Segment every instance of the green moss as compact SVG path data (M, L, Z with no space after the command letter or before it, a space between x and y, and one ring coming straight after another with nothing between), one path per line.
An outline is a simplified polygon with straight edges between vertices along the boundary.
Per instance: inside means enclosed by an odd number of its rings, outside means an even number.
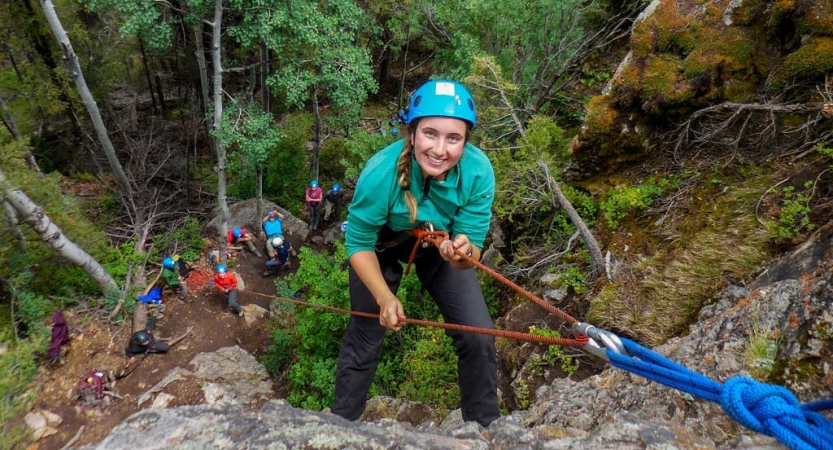
M631 49L635 58L640 58L645 57L651 54L655 51L655 35L650 26L643 21L634 25L630 40Z
M610 106L610 98L606 95L599 95L592 98L589 103L587 115L585 121L585 125L593 132L598 132L609 133L613 131L618 116L618 112Z
M707 72L716 74L718 67L723 74L730 74L746 70L751 65L756 48L755 43L750 40L742 30L732 28L727 30L720 36L712 36L704 40L701 45L691 52L683 62L683 69L686 77L691 78Z
M810 79L823 76L833 70L833 37L813 37L808 39L803 46L785 58L783 65L778 75L781 80L786 80L796 77Z
M799 22L797 27L800 34L806 34L816 36L833 36L833 0L816 0L815 4Z

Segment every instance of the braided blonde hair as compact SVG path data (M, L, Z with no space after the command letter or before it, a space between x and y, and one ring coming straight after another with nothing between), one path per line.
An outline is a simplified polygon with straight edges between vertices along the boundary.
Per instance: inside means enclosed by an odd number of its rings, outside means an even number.
M397 183L403 188L406 205L409 211L409 218L411 223L416 222L417 212L417 200L409 189L411 179L412 157L413 146L412 143L412 130L416 130L417 126L417 121L413 121L407 128L407 132L405 138L402 151L399 156L396 163L397 177Z

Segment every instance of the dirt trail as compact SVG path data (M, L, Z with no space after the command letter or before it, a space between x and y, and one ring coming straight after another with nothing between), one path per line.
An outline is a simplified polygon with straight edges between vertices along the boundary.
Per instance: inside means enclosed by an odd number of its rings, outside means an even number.
M98 414L81 410L75 395L75 386L80 377L93 369L105 370L122 368L127 358L122 354L130 336L130 323L108 327L98 320L92 320L83 314L70 316L72 342L65 351L66 363L59 366L40 369L35 382L42 387L32 411L44 409L60 415L64 420L57 428L58 433L43 439L28 448L42 450L60 449L73 437L82 425L86 427L77 445L95 443L107 436L112 428L129 416L150 405L137 406L137 399L178 366L188 369L188 364L195 355L202 352L211 352L223 347L238 345L259 359L268 346L270 338L266 320L259 320L247 326L245 318L233 315L227 306L225 296L212 286L213 274L209 267L198 266L189 276L186 282L189 286L191 303L183 303L170 291L165 292L166 304L153 332L157 338L172 339L184 333L189 327L193 327L191 334L172 348L168 354L151 354L127 377L117 382L116 393L122 397ZM239 291L238 301L243 305L256 304L269 310L269 299L252 293L275 294L274 280L293 272L298 266L297 257L292 257L292 269L267 278L260 276L265 268L265 260L246 251L236 258L235 270L245 282L245 291ZM202 390L193 383L174 382L164 390L175 397L168 407L200 403L204 402ZM274 388L276 398L280 397L277 383ZM295 248L299 248L301 243L293 241Z

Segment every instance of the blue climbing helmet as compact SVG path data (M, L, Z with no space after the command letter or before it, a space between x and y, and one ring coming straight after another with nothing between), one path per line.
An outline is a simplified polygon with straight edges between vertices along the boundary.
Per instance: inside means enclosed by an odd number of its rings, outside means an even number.
M345 221L340 224L340 230L344 233L346 233L348 225L348 221Z
M450 117L460 119L469 123L473 129L476 125L476 113L474 100L468 90L462 84L449 80L431 80L419 87L410 99L408 115L405 123L409 124L416 119L432 116Z
M341 190L341 186L337 183L333 185L332 188L335 191L339 191Z
M242 232L240 228L234 228L233 231L233 235L235 238L239 238L242 236Z
M172 269L176 266L174 259L170 257L166 257L163 261L163 265L165 268Z
M216 268L216 273L220 274L223 273L227 272L227 268L226 265L222 264L219 264Z
M310 183L310 187L314 188L317 187L318 187L318 181L316 180L312 180Z

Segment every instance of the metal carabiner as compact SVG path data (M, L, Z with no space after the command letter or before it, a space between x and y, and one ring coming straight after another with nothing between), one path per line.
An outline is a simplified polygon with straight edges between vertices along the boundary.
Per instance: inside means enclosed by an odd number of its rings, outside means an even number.
M421 226L421 228L430 233L433 233L435 230L433 225L431 222L425 221ZM421 247L424 249L429 247L432 244L424 238L423 238L421 243Z
M629 356L622 342L618 336L608 331L583 322L576 322L572 327L575 332L590 338L588 343L580 349L609 362L609 358L606 353L609 350L622 355Z

